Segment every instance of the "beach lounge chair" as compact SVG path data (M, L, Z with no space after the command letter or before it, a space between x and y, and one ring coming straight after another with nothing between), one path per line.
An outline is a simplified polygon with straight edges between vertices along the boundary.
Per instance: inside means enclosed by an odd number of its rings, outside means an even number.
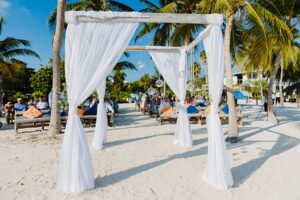
M220 112L220 118L222 123L228 123L229 119L229 115L222 112ZM243 126L243 115L241 113L237 113L237 122L239 126Z
M160 115L159 118L157 118L160 122L161 126L162 125L164 121L173 122L175 122L176 124L177 120L177 115L175 115L172 113L164 113Z
M199 111L201 112L195 113L188 113L188 115L190 122L195 121L197 123L201 125L203 123L201 122L202 118L203 112Z
M50 121L50 117L42 117L38 118L30 119L23 117L16 117L15 120L15 129L16 133L19 133L19 129L29 128L40 127L41 127L42 130L44 130L45 126L49 126ZM62 125L65 125L66 123L67 117L63 117L61 118L62 122Z

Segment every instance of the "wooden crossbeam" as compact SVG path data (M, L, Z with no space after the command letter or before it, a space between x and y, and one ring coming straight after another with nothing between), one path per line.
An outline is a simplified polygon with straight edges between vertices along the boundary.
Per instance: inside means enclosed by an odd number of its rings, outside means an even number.
M183 48L181 47L177 47L161 46L128 46L125 51L169 51L167 52L172 51L179 51Z
M141 17L127 17L119 16L108 18L102 18L92 17L81 15L77 15L77 20L80 22L102 22L106 21L125 22L131 22L152 23L171 23L192 24L206 24L221 25L223 22L223 16L220 14L207 14L203 15L197 14L182 14L160 13L141 13Z
M189 51L193 48L198 45L198 43L205 39L208 35L209 35L211 27L210 25L198 35L196 39L191 42L187 47L186 50Z

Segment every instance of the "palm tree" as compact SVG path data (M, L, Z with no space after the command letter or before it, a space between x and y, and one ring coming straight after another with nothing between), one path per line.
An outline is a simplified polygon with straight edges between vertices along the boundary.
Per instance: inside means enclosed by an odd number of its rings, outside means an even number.
M269 12L258 4L254 2L248 2L245 0L202 0L198 5L198 7L202 13L221 13L225 15L226 23L224 42L224 51L226 71L226 83L229 112L229 119L228 136L231 141L236 143L238 136L238 129L236 117L236 112L233 93L233 86L232 73L231 69L233 65L231 60L233 59L238 62L243 53L242 49L247 45L246 47L250 49L249 52L252 57L251 61L254 66L269 66L270 62L270 40L266 29L264 25L265 21L263 22L260 16L264 16L264 20L272 21L273 22L272 26L270 25L271 30L278 29L283 32L286 31L285 27L279 19L275 17ZM261 12L257 13L257 8ZM265 16L262 14L265 13Z
M143 87L145 93L146 91L147 93L147 88L149 88L153 83L154 85L155 79L148 74L146 74L142 76L139 81L140 86Z
M288 48L285 48L286 53L283 53L283 62L281 63L280 70L280 78L279 82L280 98L280 104L283 105L283 99L282 84L284 73L284 69L287 69L288 66L292 64L292 65L296 65L300 49L300 43L296 41L299 34L299 30L295 29L300 22L299 18L300 14L300 2L296 0L290 0L276 1L272 0L266 1L262 1L260 0L259 3L266 8L283 21L284 21L287 26L291 31L293 35L293 40L291 44Z
M39 58L39 55L35 52L27 48L30 47L30 43L28 40L18 39L10 37L8 37L0 41L0 93L1 95L3 91L2 80L3 76L10 77L11 79L14 75L15 71L19 68L20 64L22 66L26 65L25 63L15 57L19 56L32 56L38 58ZM0 34L1 36L3 26L5 21L5 17L2 16L0 20ZM3 99L0 99L0 105L2 105L1 100Z
M267 1L258 1L258 3L252 3L253 8L262 21L266 31L267 45L269 53L266 57L269 61L263 63L252 54L253 48L251 44L250 37L252 41L256 36L252 34L247 34L249 38L243 39L245 40L240 43L244 43L242 48L238 48L240 55L237 57L242 57L246 64L249 69L253 69L253 65L259 71L263 71L263 73L270 75L268 91L268 121L271 123L279 123L274 112L272 101L273 87L276 77L279 68L285 68L291 64L295 64L298 56L299 48L299 44L297 45L294 38L293 34L295 34L293 30L293 26L297 26L298 23L296 19L295 24L291 25L288 19L295 18L299 15L299 4L294 1L281 1L279 5L277 1ZM289 10L284 10L284 8L289 8ZM290 16L285 16L287 12ZM243 50L247 49L246 52Z
M56 16L57 22L54 37L52 49L52 55L53 53L52 60L53 71L52 92L52 96L51 115L49 129L48 133L51 137L59 133L61 129L61 124L60 107L59 100L61 84L60 69L60 53L62 45L64 33L64 16L66 8L66 0L58 0L57 11L57 18Z
M181 46L187 43L192 40L193 34L199 31L203 26L199 25L187 24L167 24L151 23L143 24L143 27L137 35L135 39L136 41L142 38L153 31L155 31L155 33L152 41L152 45L156 45L167 46L171 45L174 46ZM149 6L140 11L146 12L167 13L191 13L195 12L198 0L188 0L184 1L180 0L162 0L158 1L158 5L153 3L148 0L141 0Z
M132 70L133 70L137 71L137 67L132 63L128 61L121 61L117 63L113 70L116 71ZM128 54L127 58L129 56Z

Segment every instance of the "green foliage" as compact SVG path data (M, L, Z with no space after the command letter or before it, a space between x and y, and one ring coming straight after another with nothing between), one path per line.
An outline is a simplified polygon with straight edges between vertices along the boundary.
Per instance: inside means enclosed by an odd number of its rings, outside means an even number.
M268 82L265 80L259 80L261 81L256 81L250 84L244 84L242 89L248 93L252 94L252 98L256 100L258 100L262 98L261 95L261 88L262 86L263 96L265 97L267 96L268 88Z
M23 93L30 93L31 89L28 81L30 77L34 72L33 69L27 68L26 63L16 58L19 56L31 56L39 58L38 54L27 48L30 47L30 42L26 40L9 37L0 39L0 95L4 91L11 94L11 95L15 93L15 91L19 91ZM5 21L5 17L1 17L0 22L0 36L3 30L3 26Z
M16 102L18 98L23 98L21 99L26 100L26 95L24 93L20 92L16 92L12 97L12 101L15 102Z
M60 110L63 111L67 112L68 108L68 104L67 93L67 88L65 83L62 83L62 88L61 95L62 99L60 103Z
M121 92L119 93L113 96L115 96L117 100L118 101L124 101L130 97L130 93L126 92Z
M124 91L127 91L129 93L134 93L141 92L143 91L143 87L140 86L139 81L132 81L134 82L129 82L124 85Z
M148 74L146 74L142 76L139 81L139 85L142 87L142 91L143 93L147 92L147 90L150 86L154 86L155 84L155 80L156 82L155 78L154 78Z
M14 67L14 71L11 77L9 76L3 76L2 79L2 86L4 90L5 91L11 94L13 94L16 92L14 91L19 91L25 94L29 94L32 92L32 88L30 86L30 77L35 73L33 68L27 68L25 64L20 64L22 63L18 64L19 65L15 64Z
M31 83L31 87L32 87L34 91L40 91L46 97L51 90L52 86L52 80L53 72L51 64L51 62L48 63L50 63L49 65L51 66L44 66L30 78ZM61 61L61 82L64 83L65 83L64 65L64 61Z
M45 94L43 92L39 91L34 91L31 95L31 96L34 100L38 100L39 97L45 98Z
M48 94L51 90L52 86L52 68L48 67L43 67L31 77L30 82L31 80L31 87L36 91L37 91L41 92L44 96Z

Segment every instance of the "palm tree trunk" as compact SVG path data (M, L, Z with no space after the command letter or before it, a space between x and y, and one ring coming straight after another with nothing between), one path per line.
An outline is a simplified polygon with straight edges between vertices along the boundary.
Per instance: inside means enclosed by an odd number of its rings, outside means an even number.
M264 97L263 92L262 82L260 78L260 74L258 72L257 76L258 74L258 78L260 87L261 98L261 102L263 102Z
M0 116L2 116L2 108L3 110L2 106L3 102L2 101L3 90L2 83L2 73L0 69Z
M231 138L236 138L233 140L229 139L232 141L236 140L236 143L239 135L238 132L237 116L234 98L233 93L233 82L231 66L230 42L230 41L233 22L234 17L232 13L227 19L227 23L226 26L224 44L224 54L226 70L226 77L227 97L227 101L229 108L229 116L228 137Z
M280 80L279 84L280 96L280 104L282 107L284 102L283 91L283 67L281 67Z
M276 75L279 69L281 60L282 58L282 50L277 57L275 63L275 67L270 78L268 90L268 120L269 122L274 124L278 124L278 121L276 116L274 112L273 102L272 100L273 86L274 80L275 82Z
M53 43L52 52L53 56L52 60L53 70L53 74L52 97L51 116L49 130L48 135L53 136L61 132L61 128L60 104L59 102L60 92L61 87L60 68L60 52L62 44L64 32L64 22L65 24L64 14L66 7L66 0L58 0L57 13L57 20L55 33Z

